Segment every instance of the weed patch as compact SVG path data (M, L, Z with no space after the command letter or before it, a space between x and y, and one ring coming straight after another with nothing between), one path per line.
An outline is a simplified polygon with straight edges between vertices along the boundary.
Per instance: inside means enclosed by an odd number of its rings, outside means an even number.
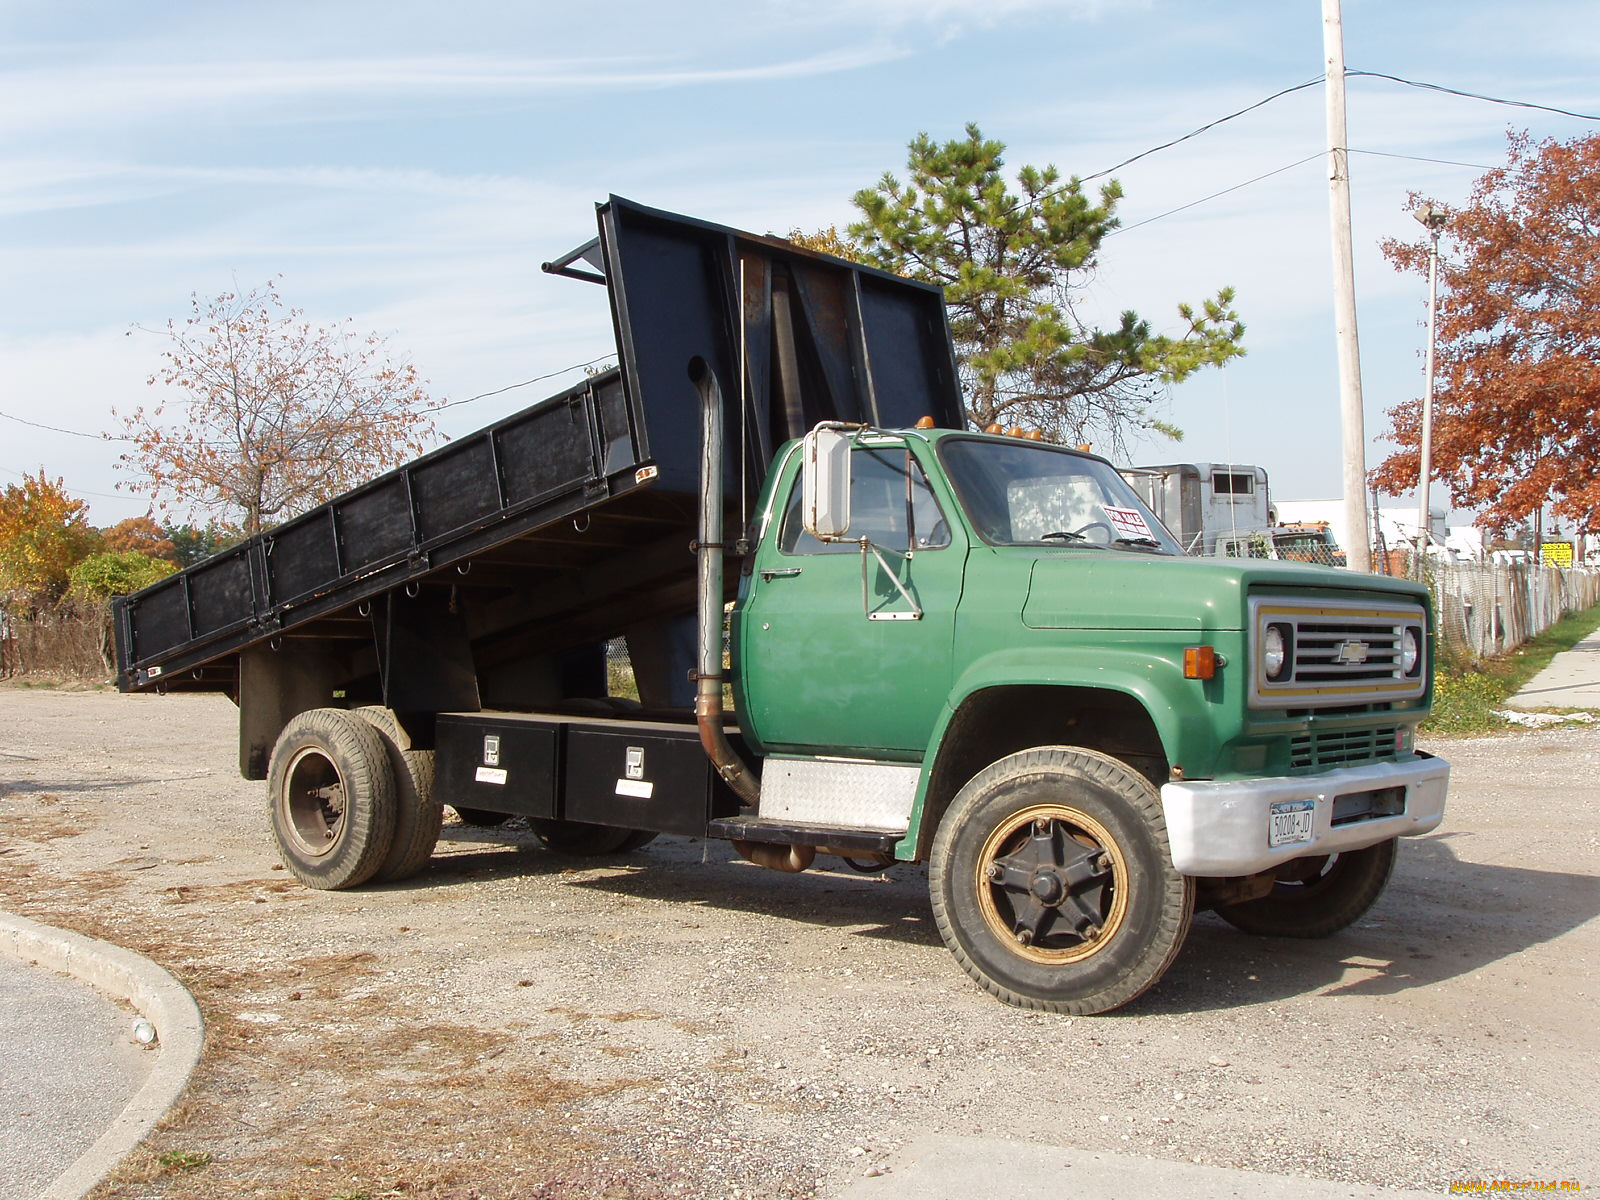
M1438 664L1434 682L1434 703L1432 715L1422 727L1424 734L1466 736L1506 731L1514 726L1498 711L1559 653L1569 649L1600 628L1600 606L1582 612L1569 614L1545 631L1507 655L1481 661L1446 658Z

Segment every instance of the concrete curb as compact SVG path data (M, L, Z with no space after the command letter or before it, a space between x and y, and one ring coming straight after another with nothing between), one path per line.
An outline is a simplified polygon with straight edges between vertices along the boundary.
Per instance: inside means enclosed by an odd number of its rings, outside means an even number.
M77 1200L99 1183L147 1134L178 1099L200 1057L203 1041L203 1021L193 996L165 970L149 960L119 947L0 911L0 953L26 963L34 963L82 981L130 1005L157 1029L159 1057L147 1080L103 1135L40 1195L39 1200Z

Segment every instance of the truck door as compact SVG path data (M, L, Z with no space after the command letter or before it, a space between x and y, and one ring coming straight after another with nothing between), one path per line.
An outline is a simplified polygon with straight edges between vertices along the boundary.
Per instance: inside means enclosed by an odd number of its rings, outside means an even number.
M959 523L948 520L914 456L904 444L862 444L852 451L851 541L822 543L803 531L800 513L800 480L797 472L784 506L763 539L736 623L738 698L742 721L766 748L822 753L889 750L920 754L926 747L951 684L954 613L960 597L967 546Z

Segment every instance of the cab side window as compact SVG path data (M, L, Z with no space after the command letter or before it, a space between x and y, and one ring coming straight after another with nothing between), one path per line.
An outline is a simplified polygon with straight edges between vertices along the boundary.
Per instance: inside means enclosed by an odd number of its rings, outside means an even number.
M780 533L779 549L786 554L859 554L859 538L866 537L876 546L901 553L940 548L951 544L950 530L922 471L908 450L901 448L856 447L851 454L851 522L846 541L822 543L804 531L801 514L802 486L797 478L786 509Z

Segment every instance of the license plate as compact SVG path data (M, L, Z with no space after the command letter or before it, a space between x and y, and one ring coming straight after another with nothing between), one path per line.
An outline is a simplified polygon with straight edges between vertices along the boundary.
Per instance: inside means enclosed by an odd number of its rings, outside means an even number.
M1315 808L1315 800L1308 799L1272 803L1269 812L1269 848L1298 843L1309 842L1313 839Z

